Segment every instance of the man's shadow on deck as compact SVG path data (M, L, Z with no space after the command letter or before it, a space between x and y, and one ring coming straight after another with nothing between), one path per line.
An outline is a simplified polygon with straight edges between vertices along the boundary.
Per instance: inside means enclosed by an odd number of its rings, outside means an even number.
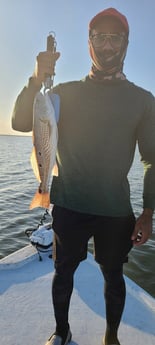
M93 261L92 256L88 255L88 260L81 263L75 274L75 288L78 292L78 294L85 304L97 314L105 319L105 315L104 292L104 282L102 274L97 264ZM138 329L148 334L155 335L155 310L153 313L153 308L149 307L140 297L141 293L145 294L145 292L137 286L126 277L125 276L127 293L126 298L126 302L122 320L123 324L129 325L136 329ZM149 294L147 298L150 298ZM135 287L132 286L135 285Z

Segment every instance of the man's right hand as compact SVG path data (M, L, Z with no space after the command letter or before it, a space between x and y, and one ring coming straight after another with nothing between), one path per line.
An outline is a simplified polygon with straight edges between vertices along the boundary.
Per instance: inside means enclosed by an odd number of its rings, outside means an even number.
M46 79L48 74L49 75L51 76L55 74L54 73L55 65L57 60L60 56L60 53L58 52L52 53L49 51L45 51L39 53L36 59L35 69L33 75L34 81L36 84L37 85L41 85Z

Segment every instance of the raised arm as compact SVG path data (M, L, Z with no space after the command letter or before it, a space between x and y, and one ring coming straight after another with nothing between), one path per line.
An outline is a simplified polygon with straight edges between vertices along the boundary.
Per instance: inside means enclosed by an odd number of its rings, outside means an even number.
M24 87L20 94L18 96L15 103L12 116L12 128L15 130L23 132L28 132L32 130L33 112L33 106L34 98L37 92L41 89L42 85L43 81L44 82L47 75L52 75L53 73L56 60L60 57L60 53L56 52L57 53L51 53L50 51L40 52L36 59L35 69L32 77L29 78L29 80L28 85Z

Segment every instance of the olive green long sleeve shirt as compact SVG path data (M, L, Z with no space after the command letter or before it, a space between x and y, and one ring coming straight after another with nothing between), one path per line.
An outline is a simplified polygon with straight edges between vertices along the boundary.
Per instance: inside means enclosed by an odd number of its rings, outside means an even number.
M112 216L125 216L132 213L132 208L130 198L130 190L127 176L133 161L136 144L138 144L140 155L145 168L143 198L143 207L154 209L155 205L155 99L151 93L135 85L127 80L121 81L108 81L101 83L92 81L87 77L83 80L64 83L59 85L54 88L54 92L60 95L60 115L58 125L59 139L58 143L57 158L59 173L59 177L54 177L51 190L51 202L57 205L81 212L99 215ZM32 109L34 97L37 90L31 79L29 85L23 89L15 104L12 120L12 125L14 129L22 131L32 131Z

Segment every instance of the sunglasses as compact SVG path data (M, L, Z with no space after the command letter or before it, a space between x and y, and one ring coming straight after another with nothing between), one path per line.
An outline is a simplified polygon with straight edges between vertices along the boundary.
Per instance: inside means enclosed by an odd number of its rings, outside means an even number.
M90 36L90 40L95 48L100 48L98 47L104 46L104 45L108 39L110 43L113 47L120 47L125 37L125 34L123 33L119 34L105 33L98 33Z

